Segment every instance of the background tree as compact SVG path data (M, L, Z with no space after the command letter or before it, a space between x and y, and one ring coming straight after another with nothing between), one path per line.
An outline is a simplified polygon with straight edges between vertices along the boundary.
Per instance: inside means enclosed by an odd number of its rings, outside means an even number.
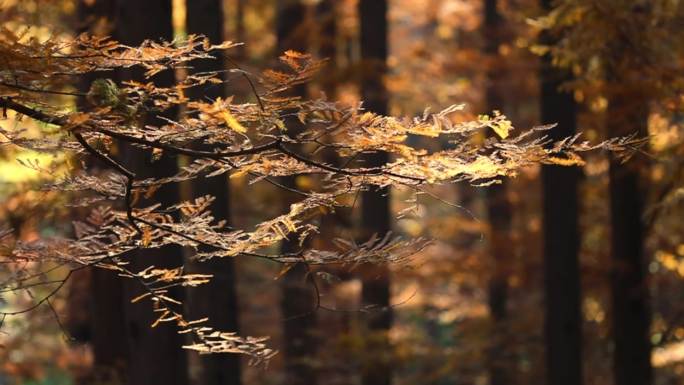
M334 1L326 0L318 2L316 9L316 17L318 24L318 56L327 60L327 72L333 76L320 77L322 90L330 98L334 100L336 96L336 86L340 82L338 65L337 60L337 23L338 15L336 11L336 6Z
M672 81L670 63L681 55L681 48L675 41L679 39L670 27L673 20L681 20L682 6L665 2L645 3L604 2L597 4L580 1L559 2L548 15L547 23L564 32L564 38L551 49L558 65L572 66L581 79L570 84L579 92L603 102L606 135L633 135L638 138L646 138L648 134L648 121L652 107L668 101L673 94L681 94L681 87ZM646 208L654 203L648 201L648 186L652 185L651 170L654 163L641 154L627 161L610 156L609 174L611 274L612 336L615 346L613 364L615 381L619 384L648 384L653 382L649 288L646 267L650 261L649 251L645 246L648 235L645 223ZM571 22L567 17L572 12L580 12L583 16ZM674 112L682 107L676 103L669 106ZM602 36L599 43L595 36Z
M543 194L545 309L545 336L547 383L553 384L582 385L582 325L579 254L580 240L578 220L579 206L578 198L579 169L550 165L544 165L542 169ZM549 134L554 139L575 135L576 131L576 107L573 94L560 88L571 79L569 71L553 67L551 55L547 54L542 59L540 74L541 91L540 96L541 121L558 124ZM552 45L562 38L547 33L541 37L543 44ZM552 6L551 1L542 1L541 5L548 12Z
M369 266L362 273L362 290L361 295L363 305L374 309L364 317L367 348L364 357L362 380L363 384L389 385L392 381L391 352L388 333L392 324L392 310L390 306L390 278L389 271L383 267L378 268ZM387 17L388 5L386 0L359 0L358 7L360 28L361 70L361 97L367 110L379 114L387 114L389 98L384 82L387 71L388 43L387 35L388 31ZM391 230L390 219L390 188L380 188L361 193L361 219L362 237L367 239L374 235L382 238ZM380 167L389 161L388 155L380 150L365 157L366 167Z
M311 284L310 268L304 263L296 263L281 276L281 309L283 320L284 358L285 374L284 383L290 385L316 384L315 355L317 345L316 330L316 295ZM276 22L277 54L290 50L306 52L308 48L308 29L306 23L306 6L299 0L278 0ZM290 135L296 135L306 129L296 117L282 117L290 129ZM281 248L282 253L296 253L302 246L294 237L283 241ZM283 209L287 210L296 200L291 190L282 194ZM298 85L292 91L290 96L300 98L306 97L306 85ZM282 179L283 185L290 189L298 189L295 176L289 176Z
M610 177L609 185L611 208L611 254L613 261L612 274L613 334L615 345L615 378L617 384L649 385L653 381L651 358L649 290L646 277L648 258L645 252L645 226L643 220L645 212L645 200L648 195L644 181L649 169L647 160L640 158L634 159L628 164L611 156L609 173ZM625 60L633 60L625 55L626 48L621 41L610 48L616 57L607 58L617 67L610 70L607 81L614 88L609 97L607 115L611 117L606 123L607 135L626 135L635 134L642 139L648 135L649 98L645 97L639 75L631 69L622 68ZM640 18L639 11L635 9L635 17Z
M487 215L490 226L489 239L493 269L488 288L488 302L490 315L493 325L493 342L490 347L490 385L510 384L514 376L511 372L510 353L510 348L506 342L509 338L508 324L508 281L512 255L510 235L513 211L507 195L507 184L503 180L502 183L493 185L486 189L487 207ZM487 111L505 108L505 103L503 95L502 82L505 77L503 69L503 62L498 54L504 35L504 21L498 9L498 0L484 0L483 17L484 52L487 62L485 101Z
M90 271L90 286L87 293L90 303L88 309L78 309L87 312L90 319L89 332L90 341L93 351L94 368L91 374L97 381L105 381L122 382L126 377L126 369L129 361L127 341L124 335L124 312L126 299L123 293L123 283L114 272L103 269L93 268ZM116 14L116 2L108 0L99 0L94 2L79 1L79 32L102 36L112 35L114 25L112 23ZM97 79L97 74L89 74L83 78L79 88L84 93L88 91L90 84ZM82 108L85 108L86 100L81 100ZM96 160L91 161L94 167Z
M542 241L567 223L542 218L543 201L559 210L560 196L541 199L538 164L583 165L586 176L577 195L581 241L583 360L586 384L612 383L611 313L608 158L596 151L579 160L579 150L595 148L579 139L549 144L558 129L517 130L490 110L503 110L519 128L557 121L538 116L541 99L552 90L527 53L538 26L551 25L546 47L534 45L534 50L549 50L551 65L572 69L573 76L555 78L585 107L576 112L577 130L593 143L607 136L604 123L621 110L618 95L628 95L606 79L621 79L622 84L640 84L633 98L647 103L650 156L644 181L650 193L643 207L644 256L653 256L644 275L652 296L652 321L647 336L656 349L649 354L656 383L676 382L682 366L675 354L684 335L681 329L681 249L678 191L681 184L680 68L681 48L676 27L680 5L660 0L634 13L629 3L571 0L559 2L542 18L534 19L538 0L497 1L496 8L507 29L494 51L484 35L486 2L479 0L396 1L387 9L388 47L383 78L392 118L359 110L361 83L346 82L325 67L308 89L316 97L324 79L335 89L335 99L293 98L320 65L306 54L286 53L277 68L258 74L277 49L275 1L225 1L231 17L226 30L239 31L251 48L240 57L241 72L224 63L227 77L202 72L195 67L210 56L221 57L208 40L187 36L171 44L156 41L128 47L80 36L59 18L74 11L69 0L8 0L3 4L0 61L0 104L8 117L0 119L0 223L0 259L0 297L0 377L11 381L64 382L68 376L89 384L89 346L64 343L57 335L62 326L89 312L77 311L79 294L90 291L78 276L90 266L140 290L134 305L121 293L120 307L137 306L153 316L152 334L165 325L184 332L183 341L191 350L245 353L252 363L266 362L290 342L281 339L285 307L278 307L280 282L298 269L319 324L314 331L317 352L300 360L318 378L332 384L359 383L368 345L385 343L351 331L382 310L362 311L360 277L381 261L392 261L392 353L385 362L396 385L496 382L499 368L512 383L538 382L544 375L544 334ZM202 311L187 312L194 293L215 280L191 271L126 264L136 258L144 264L150 250L164 249L180 245L200 268L220 259L237 262L242 334L274 336L272 342L229 334ZM342 215L361 202L362 192L393 187L388 206L399 214L388 222L399 239L353 235ZM359 4L352 0L334 3L340 68L346 69L361 56ZM230 173L233 220L229 228L214 220L220 199L190 194L189 185ZM309 6L294 43L321 56L325 2ZM486 211L491 182L515 175L505 186L510 208L508 229L496 230ZM495 329L506 330L505 339L493 339L489 299L491 278L505 276L507 316ZM244 367L243 383L276 384L285 381L288 356L280 354L271 360L269 372ZM154 158L182 156L180 168L172 174L140 161L129 171L120 163L131 149ZM642 160L634 150L639 140L612 139L598 148L631 150L632 158L620 168ZM507 257L493 265L490 242L507 237ZM172 205L154 206L168 186L180 185L182 193ZM469 185L475 193L466 213L462 194L446 181ZM387 165L368 169L366 154L389 152ZM204 356L192 356L185 368L197 379ZM168 88L154 81L166 72L182 75ZM425 105L437 109L462 100L469 106L430 114ZM173 18L178 28L187 9L177 0ZM568 381L583 378L568 359ZM119 68L128 76L137 71L138 83L120 81ZM224 83L227 97L204 97ZM181 287L188 297L180 306L173 291ZM488 91L495 91L502 102L487 104ZM617 45L631 48L627 54L608 54ZM87 339L90 331L79 326L72 335ZM294 245L295 253L281 253L281 243ZM570 230L558 242L573 242ZM435 239L428 249L420 236ZM349 330L336 326L346 316ZM170 177L145 178L154 171ZM227 53L237 59L238 46ZM508 363L496 366L496 356Z
M239 332L238 308L236 288L236 277L235 264L232 259L215 259L201 263L191 261L187 265L187 270L194 274L213 274L213 280L209 283L188 292L188 298L186 302L190 316L197 318L208 317L213 327L218 329ZM223 10L223 2L218 0L186 1L186 33L206 36L211 44L219 44L225 40L223 36L225 16ZM235 385L240 384L240 357L236 355L221 354L215 355L200 356L200 369L199 382L206 385ZM230 222L230 198L228 181L225 175L195 180L192 186L193 198L209 195L217 197L212 203L211 212L215 219ZM221 80L225 82L227 78L225 70L229 65L220 57L216 59L197 60L191 63L193 71L206 73L215 72ZM189 93L193 98L214 101L227 98L224 82L194 88Z
M129 281L124 283L125 317L124 329L129 351L129 359L125 383L136 384L159 382L170 384L183 385L188 383L187 358L181 348L184 344L183 339L171 325L160 325L156 333L147 333L147 329L157 317L149 310L127 300L141 295L145 292L139 283ZM117 3L117 13L115 18L114 35L124 44L135 46L141 44L146 39L169 41L173 39L172 14L172 4L170 0L158 0L142 2L122 0ZM177 158L166 153L156 160L148 153L122 143L121 154L121 163L146 177L157 178L173 175L178 169ZM143 255L136 252L130 255L130 268L138 270L142 270L151 265L160 268L177 268L183 265L183 255L180 246L172 245L153 250ZM180 200L178 185L171 184L161 187L156 196L156 202L169 206ZM156 76L154 80L159 87L169 87L175 84L174 74L168 71ZM121 71L121 80L143 80L141 70ZM179 287L169 289L170 295L182 299L183 295ZM164 117L175 120L178 109L170 109ZM152 122L160 123L159 118L154 119L150 118Z

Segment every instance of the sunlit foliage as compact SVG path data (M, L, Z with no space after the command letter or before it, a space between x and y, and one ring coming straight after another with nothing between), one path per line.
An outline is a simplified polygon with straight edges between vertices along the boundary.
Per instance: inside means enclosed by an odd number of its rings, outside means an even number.
M35 286L50 287L27 307L3 311L2 318L24 313L47 303L75 271L92 266L116 271L123 279L136 280L146 292L131 302L150 302L158 318L151 326L171 322L194 340L186 348L205 353L226 352L248 354L254 363L266 362L274 353L261 338L243 337L210 328L206 319L186 320L180 301L167 293L172 286L199 286L212 278L208 275L186 274L181 267L166 270L151 266L137 272L130 269L124 255L132 251L178 245L194 250L197 261L243 255L286 263L304 262L309 265L341 264L350 268L366 263L406 263L410 257L430 244L428 239L401 239L389 234L378 234L364 242L336 239L334 249L307 249L305 239L318 231L316 219L352 202L355 195L374 186L387 186L419 193L427 186L459 182L485 186L516 175L522 167L542 163L580 165L582 152L600 149L629 153L639 142L629 137L612 139L598 144L585 143L577 136L553 143L544 134L551 126L535 128L516 135L511 122L497 111L471 121L455 120L462 107L458 105L412 118L383 116L365 111L362 104L349 106L325 100L308 100L287 96L290 89L308 81L323 65L306 54L289 51L281 55L281 67L255 75L233 68L251 86L253 102L237 103L231 98L209 101L188 99L188 89L222 82L218 74L192 72L169 88L155 85L155 74L189 66L192 60L211 58L213 52L235 47L234 42L212 45L200 36L189 36L183 42L147 42L132 48L109 39L82 35L70 40L55 38L40 39L21 31L1 28L0 32L0 105L9 124L2 132L4 144L48 154L63 153L74 160L67 171L29 161L26 166L55 178L42 188L55 192L77 192L68 204L91 212L73 223L74 238L44 236L29 242L17 239L10 228L2 229L2 264L12 267L3 279L2 290L20 295ZM215 220L208 209L213 197L207 196L166 206L151 203L161 186L223 174L248 177L251 183L272 183L300 197L286 212L251 228L235 229ZM160 178L145 178L128 169L118 158L122 143L144 151L151 162L163 156L184 156L192 160L175 174ZM281 185L275 177L300 175L315 177L321 182L307 191ZM49 263L70 268L62 279L46 280L44 274L34 274L25 266ZM143 69L144 80L118 83L107 77L107 71L133 67ZM413 137L446 140L453 144L447 150L431 151L411 145ZM379 167L364 166L362 154L379 151L389 152L392 161ZM82 75L96 71L103 76L92 82L87 93L76 92L72 86ZM274 247L285 239L298 239L301 249L289 254L273 253ZM41 136L29 136L21 127L28 119L40 122ZM54 95L68 95L87 101L82 107L54 100ZM335 153L343 166L328 164L315 155L324 152ZM470 141L470 136L488 129L496 134L484 142ZM182 106L186 113L177 119L162 118L162 114ZM293 128L296 121L304 130Z

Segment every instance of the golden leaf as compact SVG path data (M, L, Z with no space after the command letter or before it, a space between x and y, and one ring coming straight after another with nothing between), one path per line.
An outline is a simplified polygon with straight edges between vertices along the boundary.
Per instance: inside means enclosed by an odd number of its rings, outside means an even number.
M231 114L229 110L228 111L227 109L222 111L221 115L222 117L226 123L226 125L235 131L243 134L247 132L247 129Z
M165 310L164 311L151 325L152 328L154 328L160 323L165 321L164 317L172 312Z
M585 163L585 161L577 155L572 153L567 153L568 158L563 158L552 156L550 156L547 160L549 163L562 166L583 166Z
M133 303L135 303L151 295L151 293L147 292L132 299L131 300L130 302Z
M232 179L240 178L244 176L248 173L250 172L253 167L247 166L245 166L237 171L230 174L229 178Z
M179 305L183 304L179 301L167 296L161 294L156 297L165 301L178 305Z
M152 235L151 230L147 227L146 226L143 230L142 239L142 246L145 247L149 246L149 243L150 245L152 239Z
M296 225L288 218L284 218L282 222L290 232L296 232L297 230Z
M73 128L77 127L86 122L90 119L90 114L86 113L76 113L69 116L67 124L63 126L64 129L69 130L73 129Z
M163 150L158 148L153 148L152 151L152 156L151 161L154 162L160 160L163 154Z
M510 121L508 120L501 120L501 121L490 124L490 126L498 136L502 139L506 139L509 135L510 130L512 129L512 125Z

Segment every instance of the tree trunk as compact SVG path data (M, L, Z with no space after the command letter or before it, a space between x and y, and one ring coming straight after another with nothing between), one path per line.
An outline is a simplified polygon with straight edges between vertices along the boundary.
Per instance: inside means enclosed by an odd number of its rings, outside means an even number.
M187 261L186 266L189 273L213 274L212 282L188 290L186 304L190 319L209 318L209 325L217 330L238 332L238 304L236 288L236 277L234 260L230 258L216 258L203 262ZM186 0L186 29L189 34L201 34L207 37L213 45L223 41L224 12L221 0ZM240 356L235 354L224 354L199 355L199 383L206 385L238 385L241 381ZM211 207L212 216L218 221L223 220L229 222L230 217L228 177L224 174L210 178L201 178L192 182L193 198L211 194L216 198ZM208 84L201 87L196 87L188 91L190 97L197 99L212 100L226 96L225 84ZM220 52L215 60L196 60L191 63L191 72L201 72L222 71L227 67ZM221 72L220 77L225 80L225 76Z
M283 320L283 357L285 369L284 385L316 385L316 372L312 361L315 356L315 351L317 343L314 331L316 324L316 294L309 281L308 268L305 264L299 263L294 266L280 279L281 285L281 308ZM300 0L278 0L277 31L278 55L287 50L306 51L308 47L304 24L305 22L306 8ZM281 252L290 253L299 249L297 235L291 234L289 238L282 243ZM297 118L284 118L290 134L295 135L304 129ZM283 212L289 211L290 204L294 203L298 197L287 191L282 191L283 199ZM298 86L292 92L292 96L306 96L306 86ZM286 177L281 179L284 186L295 187L295 177Z
M580 236L578 226L578 184L581 173L579 168L542 165L543 201L545 292L545 334L547 383L557 385L582 385L582 323L579 254ZM551 139L557 140L574 135L576 131L576 106L572 93L560 91L559 86L570 78L568 72L552 67L551 56L547 55L542 58L540 75L541 87L541 122L546 123L555 123L559 125L547 133ZM545 35L542 39L544 44L553 44L552 36ZM541 2L546 9L550 9L550 0Z
M246 0L236 0L235 19L235 30L234 32L236 41L245 44L236 47L236 55L239 62L245 61L247 59L246 40L246 31L244 22L245 10L245 4Z
M362 384L367 385L390 385L392 378L392 354L388 333L392 324L392 314L390 306L390 280L388 268L382 266L364 266L362 273L362 305L373 306L374 310L367 314L365 327L367 331L366 342L366 357L362 371ZM387 18L388 4L386 0L359 0L361 62L361 96L366 110L380 114L386 115L388 111L388 93L383 80L387 72L388 42L388 25ZM390 192L387 187L363 192L361 198L361 206L362 236L366 239L376 232L381 237L391 229L390 220ZM366 167L382 166L389 161L388 153L378 152L365 157Z
M515 365L511 360L510 347L507 341L509 334L507 330L508 324L507 300L508 294L508 273L510 265L513 261L513 255L511 251L511 232L512 208L507 196L507 182L503 179L500 184L492 185L486 189L486 205L488 218L490 225L490 250L493 261L493 273L488 286L488 305L493 328L492 339L488 353L489 379L491 385L510 385L514 379L510 368ZM503 61L498 56L498 48L502 44L503 20L497 8L498 0L485 0L484 7L483 34L485 38L484 52L487 56L487 83L485 91L487 111L500 110L504 108L504 102L502 83L505 79L503 71Z
M637 154L629 162L624 164L618 159L610 158L609 185L611 217L612 277L612 319L614 346L614 375L616 385L650 385L652 381L650 330L650 309L646 267L648 262L644 249L645 227L642 217L647 193L645 186L645 178L648 168L647 161ZM641 94L640 88L628 78L608 80L618 90L610 96L607 114L607 132L609 137L630 135L635 133L640 137L647 137L648 99Z
M122 278L112 271L95 267L89 268L88 300L88 306L86 310L89 314L88 337L93 353L93 368L88 377L91 382L103 383L120 384L124 381L126 369L129 361L127 345L124 335L124 302ZM116 15L115 0L100 0L89 2L81 0L78 4L79 22L77 29L79 33L88 33L98 36L105 36L111 34L111 25L107 25ZM83 92L87 92L91 83L99 76L95 74L86 74L80 82L79 89ZM88 162L89 167L99 167L99 162Z
M150 326L157 316L148 302L131 304L130 299L136 297L144 292L139 283L132 279L124 281L124 296L125 330L130 360L127 372L127 383L133 385L147 384L184 385L188 384L186 351L182 349L183 339L174 323L163 323L153 329ZM124 44L134 46L139 44L145 39L157 39L173 40L173 31L171 22L172 0L119 0L115 37ZM141 177L162 177L175 173L178 167L176 158L165 155L155 162L151 162L151 153L138 150L129 146L122 148L123 163ZM130 253L128 269L139 271L151 265L161 268L177 268L183 264L182 249L176 245L157 249L145 249ZM139 203L141 206L159 202L164 207L177 203L179 199L178 184L169 184L159 189L153 200ZM153 78L157 86L170 87L174 82L174 71L164 71ZM122 72L123 79L142 80L142 71L135 69ZM183 300L182 289L177 287L169 290L168 296ZM164 114L171 119L176 119L177 111L168 111ZM150 119L150 123L161 124L163 121Z
M328 59L327 64L320 79L322 90L330 100L335 100L336 88L339 78L337 67L337 46L336 42L337 36L337 27L336 23L337 17L335 10L335 1L331 0L321 0L318 4L316 9L319 33L317 34L318 38L318 56L323 59Z

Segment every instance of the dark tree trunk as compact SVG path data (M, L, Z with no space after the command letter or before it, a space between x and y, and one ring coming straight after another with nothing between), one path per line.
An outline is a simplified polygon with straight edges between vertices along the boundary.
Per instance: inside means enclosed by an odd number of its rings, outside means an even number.
M542 168L543 200L545 291L545 334L547 383L557 385L582 385L582 325L579 255L580 236L578 226L578 184L581 173L580 168L545 165ZM555 123L559 125L547 133L552 139L557 140L574 135L576 131L576 106L572 93L559 90L560 85L569 79L569 75L566 71L552 67L550 55L542 57L540 77L541 85L541 122L546 123ZM553 37L545 35L542 42L546 44L553 44ZM550 1L543 1L542 5L548 10L550 6Z
M352 383L356 372L351 358L354 352L346 343L351 335L353 313L345 311L339 312L318 312L319 334L327 337L321 340L321 363L318 377L327 379L330 384L343 385ZM315 11L316 32L314 44L317 48L317 57L328 60L315 81L328 100L332 101L336 100L337 88L341 80L342 74L338 67L337 50L338 29L337 24L338 13L336 7L339 2L334 0L320 0L317 5ZM339 207L320 218L319 230L312 247L324 250L336 250L333 240L352 229L351 208ZM329 266L324 269L338 278L338 283L327 282L326 286L330 285L323 296L338 309L347 309L352 306L343 305L349 298L339 290L354 277L347 266ZM320 161L338 167L343 166L343 161L334 149L319 152ZM331 141L335 138L324 137L323 140Z
M293 50L303 52L308 49L308 34L306 22L306 8L302 0L277 0L277 9L276 32L278 55L287 50Z
M389 97L384 81L384 77L387 73L388 41L388 27L387 16L388 6L386 0L359 0L360 39L362 67L361 74L361 96L366 110L380 114L387 114Z
M123 328L124 322L124 303L122 279L114 272L99 268L90 268L87 276L89 280L87 309L80 309L89 313L88 337L93 353L93 369L89 376L89 381L106 383L119 384L124 381L127 364L129 360L127 346ZM81 33L88 33L98 36L105 36L111 34L111 23L116 14L116 0L98 0L94 2L79 1L78 8L79 19L77 29ZM83 92L87 92L92 82L97 78L99 74L87 74L80 80L79 89ZM96 162L87 162L89 167L99 167L100 163Z
M651 312L649 300L648 273L647 268L649 261L645 248L647 232L644 216L650 171L649 159L637 152L627 163L611 154L609 168L609 183L611 230L611 263L612 331L614 346L614 376L616 385L649 385L653 383L650 330ZM618 28L617 38L612 40L608 46L609 54L604 58L606 78L606 93L608 97L608 107L606 113L606 129L608 137L635 135L641 139L648 138L648 123L652 86L643 72L651 59L632 40L636 38ZM647 2L630 8L630 22L647 29L651 22L652 7Z
M379 266L364 266L362 274L362 303L366 306L372 306L376 309L367 314L366 358L362 370L362 384L367 385L390 385L392 378L391 365L392 361L388 333L392 324L392 314L390 306L390 281L388 268ZM386 115L388 110L388 92L384 83L384 78L387 72L388 42L388 25L387 18L388 4L386 0L359 0L361 61L361 96L366 110L380 114ZM391 229L390 220L390 192L388 188L381 188L362 193L361 206L362 235L365 239L375 233L382 237ZM381 166L389 161L388 153L378 152L367 156L365 160L367 167Z
M247 59L246 45L246 31L244 22L245 2L247 0L236 0L235 19L235 35L236 41L244 43L244 44L236 48L237 58L239 61L243 61Z
M124 280L124 294L125 332L130 359L127 375L127 383L132 385L149 384L184 385L188 384L186 351L182 349L183 338L178 332L176 325L171 323L163 323L153 329L150 326L158 314L154 312L149 302L131 304L130 299L138 296L144 292L137 280ZM171 0L118 0L118 14L115 30L115 37L123 43L132 46L140 44L144 39L160 40L173 40L171 17L172 9ZM125 145L122 149L123 163L141 177L162 177L175 173L178 168L176 158L165 155L155 162L151 162L151 153L141 151ZM128 257L130 264L126 267L134 271L139 271L151 265L161 268L177 268L183 264L182 249L176 245L159 249L146 249L131 253ZM161 203L164 208L179 201L179 189L175 183L159 188L153 200L139 203L141 205ZM170 87L174 82L174 71L164 71L153 78L157 86ZM142 71L135 69L121 72L123 79L131 79L142 80ZM168 295L177 299L184 299L182 289L178 287L170 290ZM175 119L177 114L175 110L164 113L171 119ZM162 124L160 120L149 119L151 123Z
M612 260L612 319L614 346L614 375L616 385L650 385L652 381L650 330L650 311L647 278L647 259L644 248L645 228L643 217L646 196L645 179L648 168L646 161L639 154L625 164L614 158L610 159L609 184L612 234L611 232ZM635 133L640 137L647 137L648 101L641 93L639 87L627 78L609 80L619 90L610 96L607 114L607 131L609 137L630 135Z
M281 309L283 320L283 357L285 369L284 385L316 385L316 372L312 362L315 357L315 352L317 343L314 331L316 324L315 308L316 304L315 292L309 281L308 269L305 264L299 263L294 266L280 279L281 285ZM307 35L305 31L305 24L306 8L300 0L278 0L277 29L278 55L287 50L306 51L308 47ZM282 245L281 252L286 253L294 252L299 249L297 235L291 234L289 239L285 240ZM304 128L296 118L285 118L290 134L295 135ZM283 212L289 211L290 206L298 197L287 191L282 191L283 199ZM295 96L306 96L306 86L299 86L291 93ZM295 177L290 177L282 178L282 183L289 187L295 187Z
M122 278L113 272L108 270L96 268L92 270L91 283L91 344L93 352L93 376L97 381L110 382L116 384L122 383L129 360L129 354L123 329L124 323L123 315L124 303Z
M337 14L334 0L321 0L316 6L316 20L317 24L316 43L318 50L318 57L328 61L320 74L317 81L328 100L335 100L339 81L339 76L337 58ZM320 241L320 247L329 248L334 247L332 240L337 236L335 230L341 226L346 226L350 225L349 210L339 208L332 213L321 218L320 233L316 240ZM327 150L320 153L321 161L339 167L342 161L336 151ZM338 272L339 278L346 279L351 275L342 267ZM327 137L322 140L333 140Z
M490 224L490 250L493 261L493 273L488 286L488 304L493 327L492 340L488 353L489 379L491 385L509 385L514 378L511 372L511 368L514 364L510 358L511 348L507 342L509 335L507 331L508 315L507 308L508 286L508 269L513 260L513 255L511 251L511 235L512 207L507 195L507 183L504 179L500 184L492 185L486 189L486 203L488 219ZM487 111L501 110L504 106L502 83L505 79L503 71L503 61L498 56L498 49L502 42L503 20L498 10L498 0L485 0L484 5L483 33L485 40L484 52L487 56L487 83L485 93Z
M187 261L186 265L188 272L202 274L212 274L213 278L210 283L188 290L186 303L190 319L209 318L209 325L217 330L238 332L238 310L235 266L233 258L215 258L204 262ZM207 37L213 45L223 41L224 12L221 0L187 0L186 5L186 29L189 34L201 34ZM240 356L235 354L199 355L199 383L203 385L240 385ZM225 174L209 178L201 178L192 182L193 198L211 194L215 199L211 207L212 216L218 221L229 221L230 217L228 178ZM212 100L226 96L224 84L208 84L201 87L195 87L189 91L189 96L198 100ZM200 72L223 71L226 67L221 53L217 53L217 60L193 60L191 72ZM221 78L226 79L222 73Z
M327 64L320 79L323 91L326 95L328 99L334 100L339 76L337 68L337 46L336 42L337 36L337 31L335 5L335 0L321 0L316 7L317 19L319 23L318 44L318 57L328 59Z

